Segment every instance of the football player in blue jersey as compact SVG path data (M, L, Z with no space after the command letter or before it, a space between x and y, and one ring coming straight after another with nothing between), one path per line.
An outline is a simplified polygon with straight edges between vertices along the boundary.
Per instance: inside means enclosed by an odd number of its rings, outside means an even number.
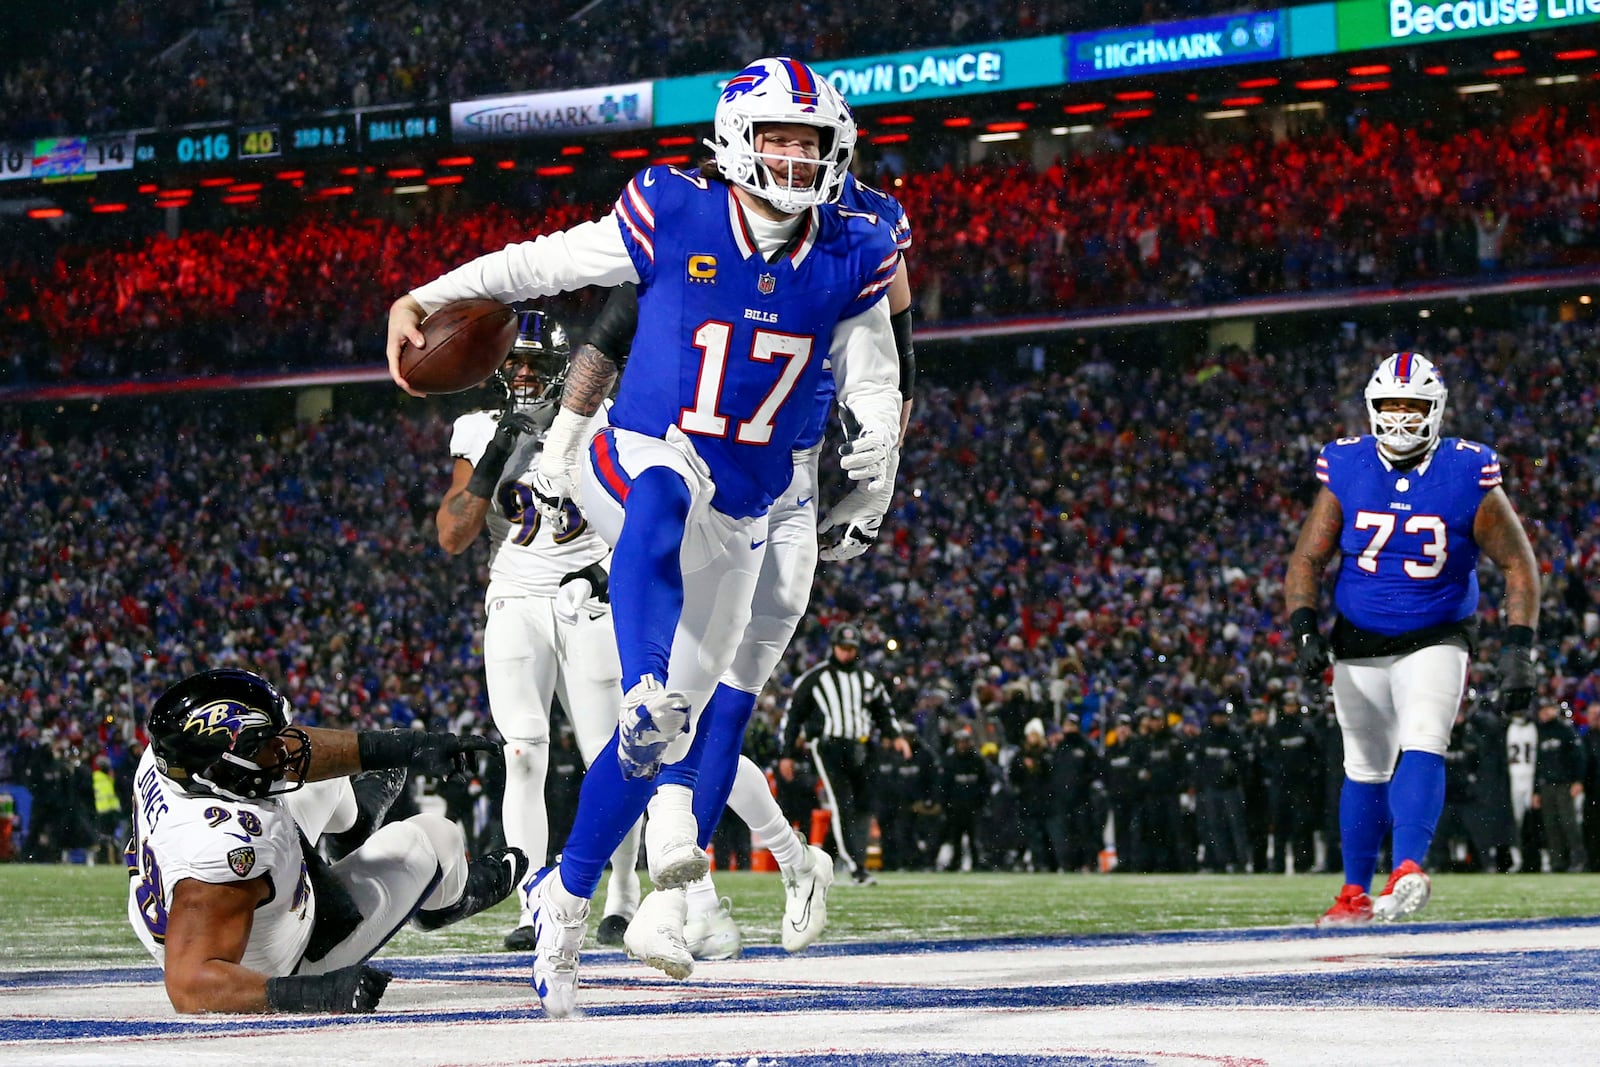
M1502 568L1506 585L1500 676L1502 702L1508 711L1527 708L1536 687L1532 647L1539 610L1538 566L1530 542L1502 486L1501 467L1491 447L1440 435L1448 391L1431 360L1404 351L1383 360L1364 389L1371 434L1338 439L1322 448L1315 471L1322 484L1287 565L1285 596L1298 667L1308 681L1322 679L1331 662L1335 708L1343 739L1345 776L1339 806L1346 882L1319 926L1400 919L1424 907L1432 889L1422 865L1442 809L1445 786L1444 757L1476 641L1474 618L1480 601L1476 569L1480 551ZM1341 557L1334 598L1338 613L1329 639L1318 623L1319 579L1337 551ZM1393 864L1388 882L1376 900L1368 894L1384 837L1392 832Z
M722 90L714 117L714 172L651 167L634 177L608 217L486 255L402 297L391 307L387 354L397 384L400 341L424 342L418 327L426 312L462 298L531 299L585 286L638 283L639 337L610 410L599 411L616 375L596 360L574 362L533 483L534 503L556 529L575 494L588 520L615 548L610 585L624 692L617 734L586 776L576 820L560 863L531 882L536 932L534 984L549 1015L571 1013L589 902L607 856L648 804L646 839L652 880L657 888L681 886L707 873L691 802L706 731L690 729L743 638L768 537L767 510L793 479L793 446L813 413L819 378L830 371L855 427L840 465L861 490L853 512L883 514L892 495L891 454L898 440L902 408L890 315L884 298L901 260L892 233L879 220L834 208L852 152L854 123L837 91L803 63L781 57L751 63Z

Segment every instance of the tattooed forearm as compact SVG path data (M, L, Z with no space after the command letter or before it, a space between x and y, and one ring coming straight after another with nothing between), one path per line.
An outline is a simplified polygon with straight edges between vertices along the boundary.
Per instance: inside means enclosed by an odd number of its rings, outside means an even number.
M618 368L615 362L592 345L584 343L570 360L562 398L562 406L585 416L593 415L603 401L610 393L618 378Z
M1307 515L1298 540L1289 558L1285 578L1286 611L1290 613L1302 608L1317 609L1322 573L1337 551L1342 524L1342 510L1336 497L1328 489L1322 488Z
M1537 628L1540 594L1539 566L1531 544L1513 507L1502 489L1496 488L1484 498L1474 522L1473 536L1482 551L1500 567L1505 576L1507 621L1509 625Z

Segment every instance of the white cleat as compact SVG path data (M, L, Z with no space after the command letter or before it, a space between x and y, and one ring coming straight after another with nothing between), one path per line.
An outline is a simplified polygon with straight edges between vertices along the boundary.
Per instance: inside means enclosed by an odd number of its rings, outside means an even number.
M691 810L676 811L662 807L653 806L646 821L644 833L649 873L655 889L679 888L708 875L710 867L709 855L698 846L698 825Z
M685 938L687 907L686 893L682 888L657 890L646 895L625 934L625 945L630 955L676 979L686 979L694 970L694 959L689 950Z
M531 982L547 1014L555 1019L571 1015L576 1006L577 972L581 947L584 939L589 909L586 900L577 915L562 913L552 899L550 888L559 875L557 866L541 870L527 890L532 906L535 952Z
M684 928L684 937L691 956L696 960L709 961L739 958L742 954L742 938L739 928L731 916L731 901L723 896L715 909L689 917Z
M827 920L827 896L834 880L833 860L825 851L814 845L807 845L812 861L811 870L803 874L785 870L782 875L786 893L782 943L785 950L791 953L801 952L815 942L825 929Z

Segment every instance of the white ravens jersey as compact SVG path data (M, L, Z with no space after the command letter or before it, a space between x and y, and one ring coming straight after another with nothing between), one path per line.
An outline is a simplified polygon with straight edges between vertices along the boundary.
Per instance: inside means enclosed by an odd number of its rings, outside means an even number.
M485 603L500 597L528 596L555 597L562 576L604 559L610 549L584 520L560 537L550 534L534 504L531 485L542 447L542 436L524 435L503 468L486 520L491 542L489 579ZM451 455L477 465L498 428L498 413L486 410L466 413L455 420L450 445Z
M153 748L145 751L136 771L132 836L125 854L129 875L129 919L140 939L157 962L163 964L168 912L177 883L190 878L213 884L240 883L266 877L269 887L268 899L255 910L250 936L240 964L273 977L290 975L300 963L311 934L316 904L303 857L297 825L279 800L269 799L244 803L207 795L188 793L156 768Z

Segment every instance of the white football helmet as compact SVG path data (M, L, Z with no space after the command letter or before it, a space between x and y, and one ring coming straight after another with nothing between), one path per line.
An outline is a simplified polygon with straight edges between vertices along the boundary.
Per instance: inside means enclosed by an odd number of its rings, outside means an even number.
M765 199L783 213L794 214L837 199L858 138L854 120L839 91L806 64L786 57L757 59L728 81L716 106L713 137L705 142L712 151L719 171L727 181ZM758 124L804 124L819 129L821 141L815 176L808 186L796 187L775 179L774 172L783 172L796 161L793 157L757 153L755 142Z
M1383 450L1392 457L1405 457L1438 444L1447 396L1447 390L1433 363L1416 352L1400 352L1386 358L1373 373L1364 392L1371 430ZM1398 412L1379 412L1377 401L1394 398L1427 401L1430 406L1426 413Z

